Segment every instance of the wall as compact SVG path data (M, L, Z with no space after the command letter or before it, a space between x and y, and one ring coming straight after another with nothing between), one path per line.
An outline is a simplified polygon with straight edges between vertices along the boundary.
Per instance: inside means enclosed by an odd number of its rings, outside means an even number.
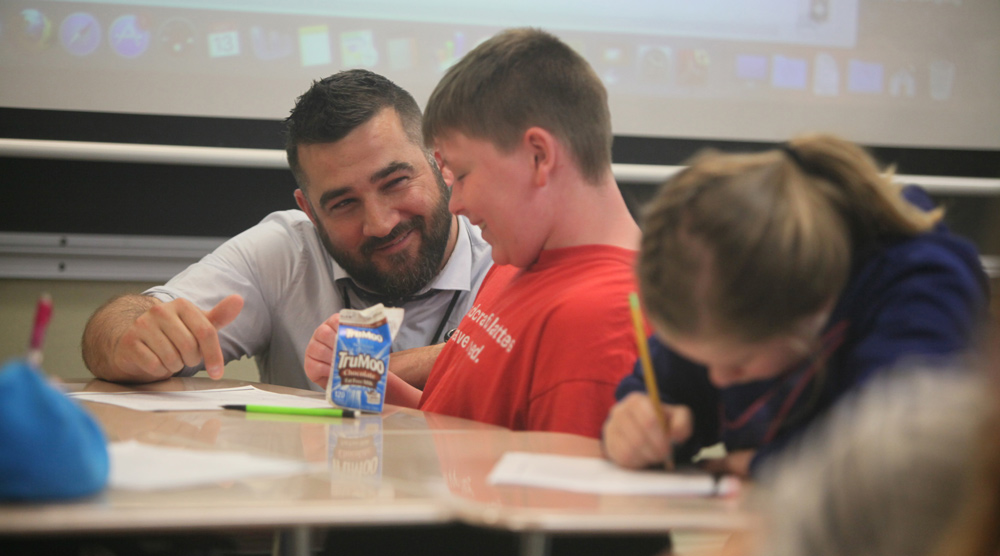
M107 300L120 294L140 292L155 284L134 282L109 282L0 279L0 360L23 356L28 343L38 296L45 291L52 296L54 308L52 320L46 336L43 367L50 375L65 379L92 378L82 361L80 343L84 327L91 314ZM256 381L259 377L256 365L252 360L244 359L227 364L226 378Z

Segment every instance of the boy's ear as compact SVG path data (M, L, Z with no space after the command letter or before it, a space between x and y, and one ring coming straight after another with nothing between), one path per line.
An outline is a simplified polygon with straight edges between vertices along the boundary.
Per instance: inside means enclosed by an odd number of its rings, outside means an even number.
M453 184L454 178L454 173L447 166L443 164L443 160L439 152L435 150L434 155L434 161L441 173L446 185L450 188Z
M543 128L537 127L532 127L524 132L523 142L528 151L529 155L533 157L533 171L535 178L535 185L540 187L547 184L551 173L554 169L556 164L557 142L555 136Z

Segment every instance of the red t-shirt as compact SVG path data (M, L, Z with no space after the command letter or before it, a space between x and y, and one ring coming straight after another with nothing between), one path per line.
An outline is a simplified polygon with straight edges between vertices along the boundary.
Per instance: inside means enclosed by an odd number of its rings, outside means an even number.
M420 402L420 409L504 426L514 430L538 430L566 432L599 438L602 425L614 400L614 390L622 378L630 372L638 356L627 294L637 289L633 272L636 251L606 245L588 245L543 251L536 262L524 271L508 266L494 266L487 275L474 304L440 354L430 374Z

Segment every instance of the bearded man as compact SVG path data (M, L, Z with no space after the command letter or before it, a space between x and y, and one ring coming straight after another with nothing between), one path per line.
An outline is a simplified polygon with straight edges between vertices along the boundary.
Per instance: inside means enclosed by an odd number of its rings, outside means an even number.
M393 342L393 350L414 355L393 357L393 372L407 379L408 360L419 370L410 381L419 388L448 331L456 327L473 302L491 262L490 248L474 225L448 212L449 190L431 152L423 145L420 109L411 95L384 77L365 70L344 71L317 82L299 98L286 121L288 163L299 186L294 195L300 210L278 211L233 238L162 286L112 299L93 314L83 334L83 357L92 374L108 381L149 382L206 370L210 378L222 378L226 362L246 356L255 357L262 382L300 388L320 389L304 374L305 350L311 338L328 330L324 321L344 308L362 309L379 302L405 309L404 323Z

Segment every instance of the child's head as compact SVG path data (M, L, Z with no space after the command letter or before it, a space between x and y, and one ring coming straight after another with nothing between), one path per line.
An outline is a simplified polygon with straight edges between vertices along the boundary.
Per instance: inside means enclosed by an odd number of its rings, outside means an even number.
M486 140L503 152L509 152L520 142L525 131L532 126L542 127L557 137L572 155L584 179L596 183L610 172L612 135L606 90L594 71L578 53L555 37L536 28L510 29L499 33L475 48L448 70L428 100L423 122L423 136L427 145L456 131L472 139Z
M588 64L573 50L549 34L533 29L503 31L475 48L447 72L430 97L423 123L424 142L433 143L442 170L451 184L450 210L480 227L484 239L491 244L494 263L526 267L533 263L547 246L560 221L570 220L562 210L566 195L574 195L577 187L606 186L610 178L611 129L605 89Z
M730 367L712 374L719 384L774 377L809 352L849 275L854 256L885 237L916 234L929 229L940 217L940 211L925 213L906 202L888 176L882 175L870 156L854 144L830 136L816 135L797 138L781 149L755 154L731 155L709 152L695 156L689 167L667 182L649 207L645 219L638 270L641 293L650 318L664 339L684 355L709 366Z

